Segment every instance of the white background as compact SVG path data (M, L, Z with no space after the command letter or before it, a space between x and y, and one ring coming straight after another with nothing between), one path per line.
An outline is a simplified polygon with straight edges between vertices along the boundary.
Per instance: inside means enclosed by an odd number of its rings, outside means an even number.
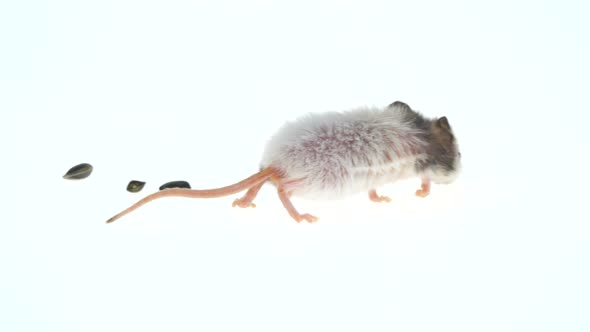
M587 183L590 68L589 8L585 1L443 1L373 2L173 1L3 1L0 5L0 173L2 188L0 226L0 331L590 331L590 252ZM465 172L455 184L434 187L428 199L413 197L418 179L390 185L379 190L394 199L389 205L370 202L364 193L336 202L293 200L298 210L320 216L318 224L296 224L283 209L272 186L264 186L253 209L230 208L235 196L210 200L167 199L154 202L111 225L104 220L170 180L188 180L195 189L227 185L255 173L266 140L284 122L309 112L338 111L364 105L383 106L400 99L429 116L447 115L460 142ZM82 162L92 163L96 170L84 181L66 181L60 177L72 166ZM128 180L148 181L140 194L125 192Z

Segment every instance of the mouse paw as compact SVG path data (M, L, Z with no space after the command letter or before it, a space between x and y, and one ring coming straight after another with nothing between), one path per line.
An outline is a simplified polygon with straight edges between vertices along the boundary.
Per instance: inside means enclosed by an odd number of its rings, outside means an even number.
M373 189L369 191L369 198L371 201L381 203L379 202L384 202L388 203L391 202L391 198L390 198L386 196L381 196L376 193L376 190Z
M423 177L422 180L421 189L416 190L415 195L423 198L429 195L430 191L430 181L427 177Z
M429 191L423 189L419 189L417 190L416 190L415 194L416 196L424 198L425 197L429 195Z
M319 218L314 216L310 214L305 213L298 216L297 222L302 222L300 221L304 220L308 222L311 223L315 222L319 220Z
M242 198L237 199L236 198L232 204L232 207L236 207L237 206L241 208L246 208L250 207L254 208L257 206L250 200L246 199L245 200L243 196Z
M392 201L390 197L384 196L378 196L370 199L374 202L382 203L380 202L383 202L388 203Z

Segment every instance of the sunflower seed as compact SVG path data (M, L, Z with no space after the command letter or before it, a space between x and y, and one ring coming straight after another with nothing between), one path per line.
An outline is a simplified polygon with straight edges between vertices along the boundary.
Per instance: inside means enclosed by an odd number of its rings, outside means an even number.
M191 189L191 188L190 184L186 181L173 181L166 183L161 186L160 186L159 190L162 190L172 188L180 188Z
M127 191L134 193L136 193L142 190L145 184L145 182L135 180L131 180L127 186Z
M64 175L63 176L64 179L74 180L83 179L87 177L91 174L93 169L92 165L91 165L87 163L83 163L73 167Z

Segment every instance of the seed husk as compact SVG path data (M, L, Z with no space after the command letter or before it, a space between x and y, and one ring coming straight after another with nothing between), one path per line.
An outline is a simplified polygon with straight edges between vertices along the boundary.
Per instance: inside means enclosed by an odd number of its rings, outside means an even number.
M162 190L172 188L180 188L191 189L191 188L190 184L186 181L173 181L166 183L161 186L160 186L159 190Z
M93 167L93 166L87 163L82 163L71 168L68 171L63 177L65 179L72 180L76 180L83 179L87 177L92 173Z
M141 181L135 180L131 180L127 186L127 191L134 193L136 193L142 190L145 184L146 183Z

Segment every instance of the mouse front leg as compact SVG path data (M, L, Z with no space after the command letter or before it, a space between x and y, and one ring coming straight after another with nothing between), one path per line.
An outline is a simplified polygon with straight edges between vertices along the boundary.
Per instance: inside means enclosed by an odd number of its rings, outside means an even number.
M422 180L421 189L416 190L415 195L423 198L429 195L430 191L431 183L429 178L427 177L422 177Z
M368 191L369 199L374 202L391 202L391 198L390 198L386 196L379 196L376 191L376 189L372 189Z
M295 208L290 200L289 195L285 190L282 184L279 182L277 185L278 194L281 201L283 205L287 210L289 214L295 221L300 222L304 220L310 223L317 221L319 218L312 215L306 213L301 215Z
M232 203L232 207L236 207L237 206L243 208L251 207L255 208L256 206L253 202L262 186L263 186L264 182L261 183L250 188L243 197L237 199Z

